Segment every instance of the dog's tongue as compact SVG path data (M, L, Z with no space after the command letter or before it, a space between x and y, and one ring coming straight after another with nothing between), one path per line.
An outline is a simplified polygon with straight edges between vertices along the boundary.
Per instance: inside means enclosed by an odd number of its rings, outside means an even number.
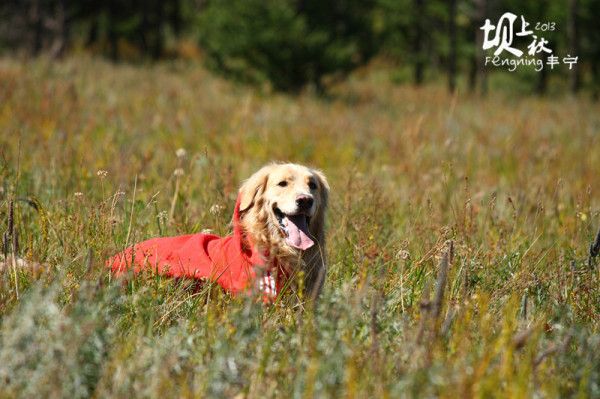
M309 238L308 228L305 215L294 215L292 216L286 216L284 219L284 223L287 229L288 237L287 235L286 242L290 245L301 250L305 250L309 248L314 245L314 241Z

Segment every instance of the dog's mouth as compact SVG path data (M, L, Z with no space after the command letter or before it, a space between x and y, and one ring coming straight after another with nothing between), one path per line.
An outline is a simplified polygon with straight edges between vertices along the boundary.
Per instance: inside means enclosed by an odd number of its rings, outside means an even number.
M311 239L308 227L310 222L310 216L304 213L288 214L283 213L276 205L273 209L281 230L285 235L287 244L298 249L305 250L311 247L316 243Z

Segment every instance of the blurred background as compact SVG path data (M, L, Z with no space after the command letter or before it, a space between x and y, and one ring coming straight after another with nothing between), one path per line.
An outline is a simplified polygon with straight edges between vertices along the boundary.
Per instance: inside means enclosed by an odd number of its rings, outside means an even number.
M600 30L598 24L600 0L345 0L331 1L303 0L149 0L110 0L101 2L89 0L4 0L0 6L0 53L22 57L47 56L53 59L72 53L89 53L105 57L116 62L144 63L162 59L183 59L200 60L212 69L233 79L280 91L296 92L307 88L322 93L356 69L366 65L384 66L394 83L419 85L434 82L444 82L452 92L455 88L482 93L496 89L538 94L582 91L598 98L600 86ZM536 23L555 22L556 31L535 33L548 41L555 56L579 56L576 68L570 71L566 65L535 72L533 67L520 67L514 73L502 68L483 65L482 26L488 17L494 26L502 14L509 11L525 17L533 29ZM522 51L530 41L519 43Z

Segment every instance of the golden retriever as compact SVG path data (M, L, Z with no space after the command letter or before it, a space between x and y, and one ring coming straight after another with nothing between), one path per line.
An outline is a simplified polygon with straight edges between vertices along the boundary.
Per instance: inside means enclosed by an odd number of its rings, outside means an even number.
M269 253L270 261L276 260L290 274L302 271L304 275L304 288L311 298L318 296L321 291L327 271L325 249L325 213L328 205L329 185L322 171L291 163L274 163L263 167L243 183L240 189L240 210L241 224L244 232L250 236L261 252Z

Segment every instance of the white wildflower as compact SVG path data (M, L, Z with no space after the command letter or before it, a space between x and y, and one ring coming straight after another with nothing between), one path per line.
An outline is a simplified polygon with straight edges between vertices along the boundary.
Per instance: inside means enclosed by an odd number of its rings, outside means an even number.
M168 216L168 215L167 211L162 211L157 214L158 219L162 222L165 222L167 220Z
M179 158L183 158L187 155L187 151L183 148L180 148L176 150L176 156Z
M224 206L219 204L215 204L211 206L209 210L211 214L215 215L219 214L224 210Z

